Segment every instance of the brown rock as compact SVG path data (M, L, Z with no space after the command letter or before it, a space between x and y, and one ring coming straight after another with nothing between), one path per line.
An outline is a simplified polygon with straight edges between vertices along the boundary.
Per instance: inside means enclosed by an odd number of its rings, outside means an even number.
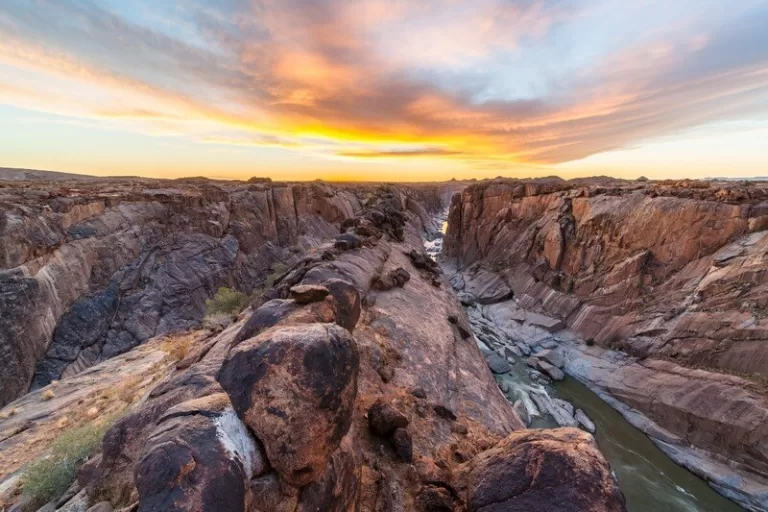
M301 489L296 512L346 512L355 508L358 495L360 491L360 470L361 462L359 454L360 448L355 446L351 435L347 435L333 456L327 468L317 481L310 483Z
M396 287L403 287L410 279L410 275L404 268L400 267L385 275L375 278L372 284L372 288L378 290L383 291L390 290Z
M413 458L413 446L412 437L406 428L397 428L392 435L392 442L396 457L402 462L411 462Z
M306 304L323 300L330 292L325 286L319 285L297 285L290 288L291 297L299 304Z
M542 512L558 511L563 512L603 511L618 512L626 510L623 496L611 474L609 467L598 450L592 436L577 429L564 428L551 430L532 430L515 432L494 447L479 454L458 468L454 476L454 487L464 500L469 511Z
M406 427L409 423L408 418L393 406L379 399L368 409L368 423L370 428L373 433L381 437L387 437L393 433L396 429Z
M219 381L230 397L237 413L252 430L263 444L271 464L285 481L293 485L302 486L314 480L326 467L330 458L349 428L356 394L359 357L356 343L346 330L327 324L305 324L271 329L234 347L219 374Z
M421 488L417 496L416 501L417 508L419 512L452 512L454 509L454 500L449 490L445 488L432 485L428 485Z
M229 408L229 420L222 419L225 411L211 415L185 413L181 416L169 416L159 424L155 432L147 441L147 448L137 466L135 474L136 484L139 494L139 511L144 512L183 512L191 510L222 511L245 511L246 495L246 485L253 472L252 464L256 448L245 427ZM250 441L248 452L240 454L234 451L239 445L233 441L242 439L246 443ZM232 427L221 425L225 422L231 423Z

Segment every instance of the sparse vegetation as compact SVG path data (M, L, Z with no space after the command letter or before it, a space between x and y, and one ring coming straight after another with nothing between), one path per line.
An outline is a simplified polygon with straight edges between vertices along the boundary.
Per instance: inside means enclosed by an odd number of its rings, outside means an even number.
M261 287L254 289L250 295L227 287L221 287L214 296L206 301L206 317L215 320L211 323L222 323L214 318L222 315L231 317L238 314L246 308L250 304L252 300L258 297L265 291L273 287L277 278L287 271L289 267L283 263L277 262L272 265Z
M44 401L48 401L54 398L54 393L52 389L47 389L41 393L41 399Z
M275 280L289 269L289 267L283 263L277 262L272 265L263 286L264 290L270 289L274 286Z
M207 315L224 314L231 315L235 315L239 313L248 306L250 299L247 294L225 287L221 287L215 295L206 301Z
M79 468L96 450L106 431L117 418L117 416L96 423L92 423L67 431L52 443L51 455L32 464L27 468L22 479L23 493L29 500L30 508L35 509L62 495L75 479Z

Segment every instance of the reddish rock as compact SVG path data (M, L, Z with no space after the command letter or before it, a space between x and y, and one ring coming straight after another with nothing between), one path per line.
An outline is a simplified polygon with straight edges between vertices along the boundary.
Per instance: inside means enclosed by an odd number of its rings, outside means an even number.
M458 468L454 475L454 487L467 505L468 511L507 512L584 512L620 512L626 510L624 499L607 465L597 448L591 435L576 429L565 428L550 430L532 430L513 433L494 447L479 454Z
M212 408L202 404L194 404L177 412L170 412L160 421L156 430L147 440L147 446L141 459L136 467L135 478L139 496L139 512L181 512L195 510L230 512L245 511L247 483L253 475L259 454L250 434L231 408L222 408L226 401L218 400Z
M413 448L412 437L406 428L397 428L392 435L392 445L396 456L399 461L410 463L413 458Z
M347 331L331 324L305 324L271 329L235 347L223 365L219 374L219 382L229 395L238 414L263 444L271 464L285 481L293 485L301 486L315 480L323 470L349 428L357 387L359 357L356 343Z
M330 294L329 289L321 285L297 285L290 288L291 297L299 304L306 304L323 300L323 299Z
M376 278L375 278L372 284L372 288L376 290L385 291L390 290L396 287L403 287L410 279L410 275L404 268L400 267L384 275Z
M368 423L370 428L373 433L381 437L386 437L390 435L398 428L406 427L409 423L408 418L393 406L379 399L368 409Z

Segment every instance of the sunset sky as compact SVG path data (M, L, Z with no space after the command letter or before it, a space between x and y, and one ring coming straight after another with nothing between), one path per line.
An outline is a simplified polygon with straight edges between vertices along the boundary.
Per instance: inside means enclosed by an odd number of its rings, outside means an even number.
M600 174L649 178L768 175L768 3L764 0L338 0L0 0L0 166L46 169L101 175L196 176L227 178L406 180L551 175L569 177Z

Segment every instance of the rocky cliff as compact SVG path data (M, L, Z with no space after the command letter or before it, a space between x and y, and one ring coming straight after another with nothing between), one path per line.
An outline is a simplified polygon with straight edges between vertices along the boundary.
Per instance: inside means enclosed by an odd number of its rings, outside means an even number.
M762 481L751 492L766 497L763 477L768 476L768 436L764 381L768 371L768 319L765 315L768 286L768 187L765 183L703 182L632 182L608 179L546 180L496 180L471 186L453 198L443 254L462 278L454 281L464 292L487 304L509 300L501 322L523 322L525 315L541 315L549 332L568 327L577 337L573 348L561 347L569 361L565 369L627 409L627 414L641 413L656 424L645 426L658 440L687 448L696 447Z
M469 328L469 320L442 272L422 251L424 201L411 194L418 207L393 190L383 190L370 197L358 214L341 222L331 239L298 258L256 302L225 329L164 336L41 391L56 390L56 400L86 408L90 394L81 389L77 403L71 383L96 375L120 359L119 371L136 374L135 401L105 435L99 454L80 469L78 481L54 508L77 510L88 506L145 511L540 511L623 511L625 502L591 435L576 429L527 430L495 383ZM34 443L24 437L61 413L42 414L37 392L8 406L23 409L0 423L0 449ZM176 352L182 335L187 350L173 359L162 355ZM23 461L15 460L2 477L18 470Z
M275 262L292 264L301 253L338 232L340 222L356 215L377 187L349 187L320 184L227 183L198 179L168 181L148 180L93 180L89 182L8 182L0 186L0 356L5 363L0 370L0 405L28 390L77 373L90 365L122 353L153 337L198 326L205 313L205 300L223 285L249 293L260 286ZM440 208L440 190L413 187L403 191L403 201L424 219L428 209Z

